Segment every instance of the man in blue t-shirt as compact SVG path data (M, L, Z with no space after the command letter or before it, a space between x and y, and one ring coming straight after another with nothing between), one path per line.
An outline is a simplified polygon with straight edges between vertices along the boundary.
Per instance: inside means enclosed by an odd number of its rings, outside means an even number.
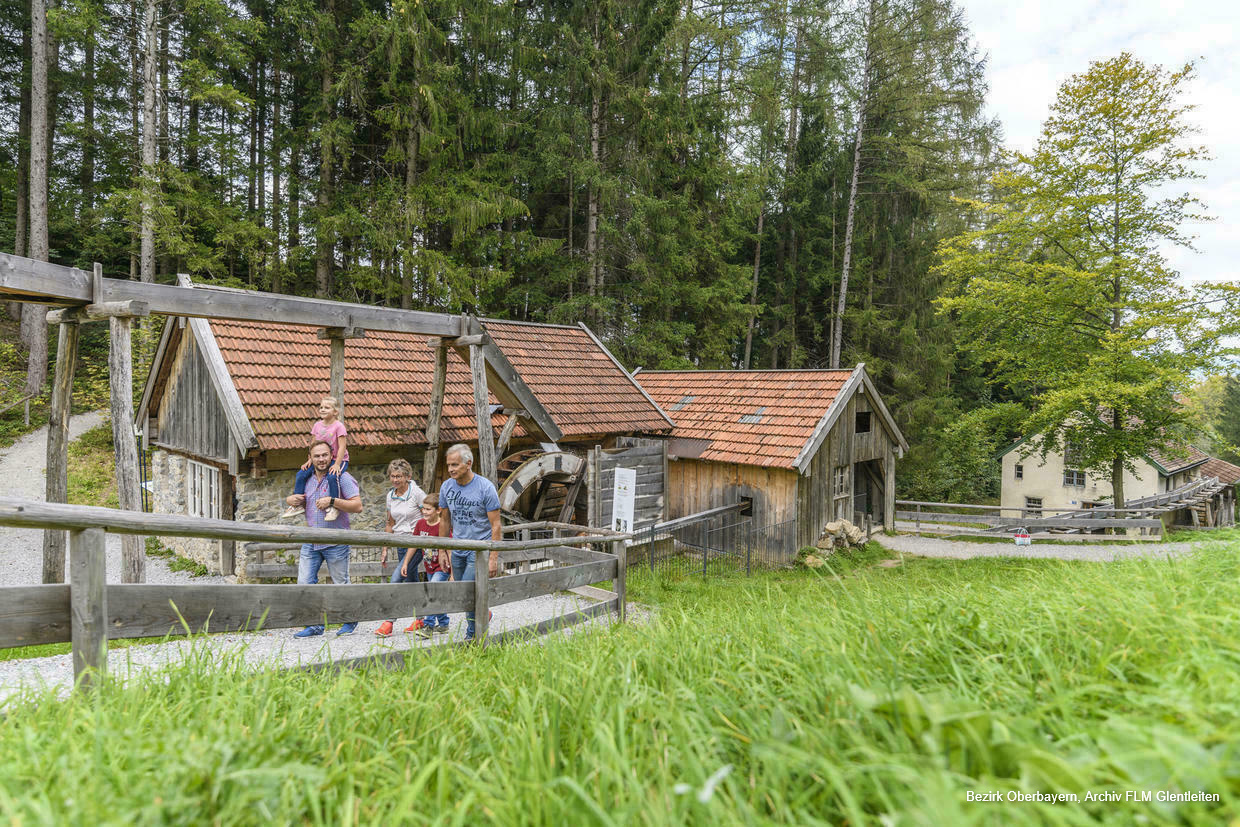
M449 478L442 483L440 491L440 504L443 514L440 536L472 540L502 540L502 529L499 498L495 485L489 480L474 473L472 469L473 455L466 444L456 444L449 448L445 457ZM450 554L454 580L475 581L475 550L452 550ZM466 612L466 640L475 636L475 617L473 612ZM488 562L488 574L494 577L498 572L498 550L492 550Z

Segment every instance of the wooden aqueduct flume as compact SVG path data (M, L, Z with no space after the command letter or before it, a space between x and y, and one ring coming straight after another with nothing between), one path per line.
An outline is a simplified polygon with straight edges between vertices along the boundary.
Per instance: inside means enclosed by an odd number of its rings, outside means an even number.
M406 310L217 287L192 286L186 276L173 285L104 278L100 264L92 272L7 254L0 254L0 299L62 306L49 314L49 321L60 325L59 344L49 416L46 499L50 503L66 502L68 427L79 326L83 320L112 319L109 372L120 506L126 510L140 510L132 398L132 358L128 336L133 318L149 315L228 320L272 322L321 328L319 335L331 342L331 386L344 406L345 341L364 335L366 330L408 332L434 337L437 357L428 434L427 464L437 460L448 346L456 350L471 368L479 442L479 471L494 480L497 468L488 392L493 393L533 437L553 445L563 434L476 319L465 316ZM43 583L64 583L65 536L63 531L45 531ZM123 582L143 582L144 569L141 544L131 541L124 546ZM257 452L253 434L231 433L234 464ZM499 441L501 452L513 429L506 428Z

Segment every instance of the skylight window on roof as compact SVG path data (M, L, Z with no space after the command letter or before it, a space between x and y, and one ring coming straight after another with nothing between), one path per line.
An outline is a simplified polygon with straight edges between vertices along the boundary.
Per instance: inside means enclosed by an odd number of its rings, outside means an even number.
M692 395L686 395L670 407L670 410L675 411L681 410L690 404L696 397Z
M739 418L738 422L742 424L758 424L762 421L764 412L766 411L766 407L760 407L752 414L743 415Z

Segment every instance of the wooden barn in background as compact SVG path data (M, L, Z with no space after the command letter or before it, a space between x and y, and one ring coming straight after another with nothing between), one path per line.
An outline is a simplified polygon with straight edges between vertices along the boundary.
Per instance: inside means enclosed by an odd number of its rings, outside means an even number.
M634 377L676 424L668 445L668 512L671 519L744 500L751 501L753 525L765 531L769 543L790 551L817 542L826 524L837 519L894 527L895 462L909 447L861 364L854 370L642 371Z

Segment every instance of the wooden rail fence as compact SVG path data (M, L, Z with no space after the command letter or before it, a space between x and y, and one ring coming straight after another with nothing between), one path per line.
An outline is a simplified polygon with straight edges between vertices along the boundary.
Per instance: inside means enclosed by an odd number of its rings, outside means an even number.
M69 584L0 587L0 648L71 641L76 681L89 687L105 669L108 640L186 633L244 631L335 622L380 620L398 616L475 611L477 640L487 640L488 608L610 579L614 588L600 604L493 637L492 643L572 625L613 610L621 622L625 617L626 534L599 529L568 536L505 541L474 541L363 531L344 531L204 519L0 498L0 525L69 531ZM481 553L475 582L321 585L174 585L108 584L105 577L105 534L180 536L264 542L405 546L474 550ZM525 558L531 551L556 563L555 568L489 579L484 555L498 549L501 560ZM516 529L554 528L557 524L530 524ZM589 546L611 547L608 553Z
M1027 508L969 504L898 500L895 504L904 508L896 511L896 520L913 522L918 529L923 522L931 525L970 523L984 524L989 532L1013 531L1017 528L1078 530L1115 529L1135 530L1141 536L1155 536L1161 533L1164 524L1157 516L1166 512L1166 508L1137 507L1120 509L1109 508L1103 509L1042 508L1035 516Z

